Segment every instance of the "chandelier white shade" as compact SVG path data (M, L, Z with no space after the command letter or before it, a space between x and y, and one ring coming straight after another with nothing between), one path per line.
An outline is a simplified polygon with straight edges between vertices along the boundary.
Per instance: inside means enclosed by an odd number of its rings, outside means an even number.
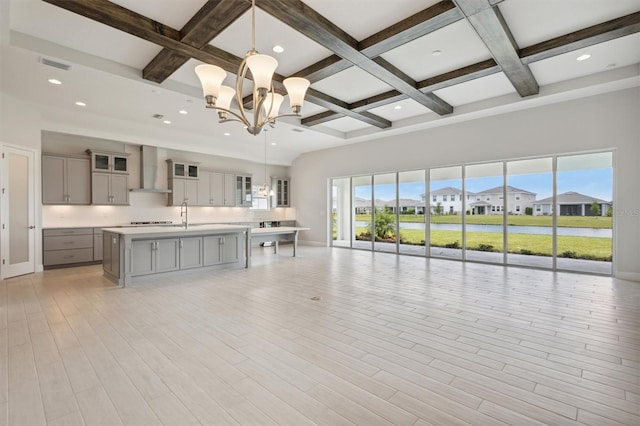
M287 92L292 113L280 115L279 110L284 98L281 94L275 92L273 82L273 76L278 65L277 60L271 56L260 54L255 50L255 0L252 0L252 46L241 63L236 78L236 89L222 85L227 73L221 67L209 64L203 64L195 67L195 71L201 83L207 108L217 109L220 122L235 121L241 122L251 134L258 135L266 124L273 126L277 118L285 116L299 116L304 101L304 97L310 84L308 80L298 77L285 78L282 83ZM244 105L243 94L243 84L249 72L253 80L252 101L252 118L248 115ZM235 98L239 112L231 110L231 102Z

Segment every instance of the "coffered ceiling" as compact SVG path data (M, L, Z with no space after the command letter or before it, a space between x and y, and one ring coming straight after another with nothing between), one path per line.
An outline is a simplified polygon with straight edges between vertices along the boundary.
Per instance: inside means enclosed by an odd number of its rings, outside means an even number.
M268 137L279 145L271 149L274 161L288 165L299 153L401 133L496 113L639 85L640 41L640 0L256 0L256 49L278 59L276 90L284 77L301 76L312 81L300 119L282 119ZM10 50L3 51L12 61L3 61L3 87L7 92L45 105L49 122L68 123L52 130L70 130L84 122L105 120L125 124L133 136L144 128L153 128L152 136L164 141L178 138L184 147L238 157L253 155L256 140L236 123L218 124L215 112L205 109L194 67L203 62L219 65L229 72L225 84L234 85L236 69L250 46L250 0L0 0L9 4ZM67 71L42 64L42 58L71 66ZM73 111L73 116L93 115L91 120L65 118L63 110ZM45 79L55 77L64 82L60 87L50 87ZM281 54L271 51L276 44L285 48ZM73 104L79 99L88 105L80 109ZM579 55L591 55L589 59L578 62Z

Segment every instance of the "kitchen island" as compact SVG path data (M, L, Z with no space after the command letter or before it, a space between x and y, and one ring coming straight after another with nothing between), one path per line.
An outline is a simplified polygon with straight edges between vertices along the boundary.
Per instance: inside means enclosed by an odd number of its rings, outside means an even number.
M225 264L239 263L244 259L244 267L250 266L251 227L241 225L199 225L187 227L177 227L157 226L126 228L103 228L103 270L104 276L124 287L138 278L159 273L176 273L197 268L204 270L218 267Z

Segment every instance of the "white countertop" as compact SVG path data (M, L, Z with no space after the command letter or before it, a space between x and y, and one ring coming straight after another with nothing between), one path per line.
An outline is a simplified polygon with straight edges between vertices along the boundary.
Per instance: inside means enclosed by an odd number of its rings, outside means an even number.
M310 230L310 228L298 227L267 227L263 228L252 228L251 231L252 234L271 234L288 233L292 233L296 231L301 231Z
M102 228L103 231L125 235L136 235L165 234L205 233L220 231L225 232L243 232L250 228L249 226L233 225L226 225L219 224L215 225L191 225L187 228L180 226L152 226L134 227L112 228Z

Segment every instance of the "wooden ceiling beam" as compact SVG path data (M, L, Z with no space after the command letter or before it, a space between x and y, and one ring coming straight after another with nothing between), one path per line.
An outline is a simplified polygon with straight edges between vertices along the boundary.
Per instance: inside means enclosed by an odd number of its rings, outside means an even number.
M460 20L465 18L461 12L451 0L446 0L440 2L378 32L360 42L360 51L369 57L373 58L402 45L436 31Z
M179 31L125 8L107 0L43 0L43 1L117 29L176 52L203 62L218 65L226 71L235 74L237 71L242 59L207 43L200 49L181 41L181 36ZM381 128L391 127L391 123L387 120L368 113L362 114L351 111L337 99L316 91L310 91L313 95L308 94L306 98L311 102ZM274 73L274 85L280 89L284 77Z
M361 113L351 110L349 104L345 102L310 88L305 97L308 101L320 106L330 109L337 114L342 114L339 116L348 116L380 128L389 128L393 124L388 120L365 111Z
M533 95L539 93L539 86L528 66L522 62L518 54L519 49L504 19L497 6L493 6L488 0L453 0L491 53L494 59L521 97Z
M261 0L257 5L268 13L341 57L381 80L387 84L441 115L453 112L453 107L435 96L427 96L416 87L415 83L407 76L395 69L389 69L359 51L359 43L345 32L299 0Z
M561 36L524 48L520 50L519 55L522 61L526 64L535 62L597 44L640 32L640 12L636 12L631 14L583 29Z
M301 120L301 124L308 127L321 124L325 122L332 121L336 119L344 117L344 114L337 113L333 111L324 111L324 112L316 114L312 116L306 117Z
M492 58L475 64L420 81L417 84L420 89L426 92L430 92L500 72L500 68ZM406 99L407 96L395 90L393 90L351 103L349 107L352 111L361 113L371 109L390 104ZM304 125L313 125L323 123L343 116L332 111L328 111L323 113L308 117L302 121Z
M444 0L397 23L359 42L359 48L362 53L372 59L390 50L435 31L464 18L462 14L451 0ZM293 74L309 79L311 83L314 83L353 66L350 62L336 55L332 55Z
M208 0L180 31L180 41L196 48L201 49L250 8L251 4L246 0ZM144 67L142 74L143 78L160 84L191 58L189 56L167 48L163 48L161 52Z

